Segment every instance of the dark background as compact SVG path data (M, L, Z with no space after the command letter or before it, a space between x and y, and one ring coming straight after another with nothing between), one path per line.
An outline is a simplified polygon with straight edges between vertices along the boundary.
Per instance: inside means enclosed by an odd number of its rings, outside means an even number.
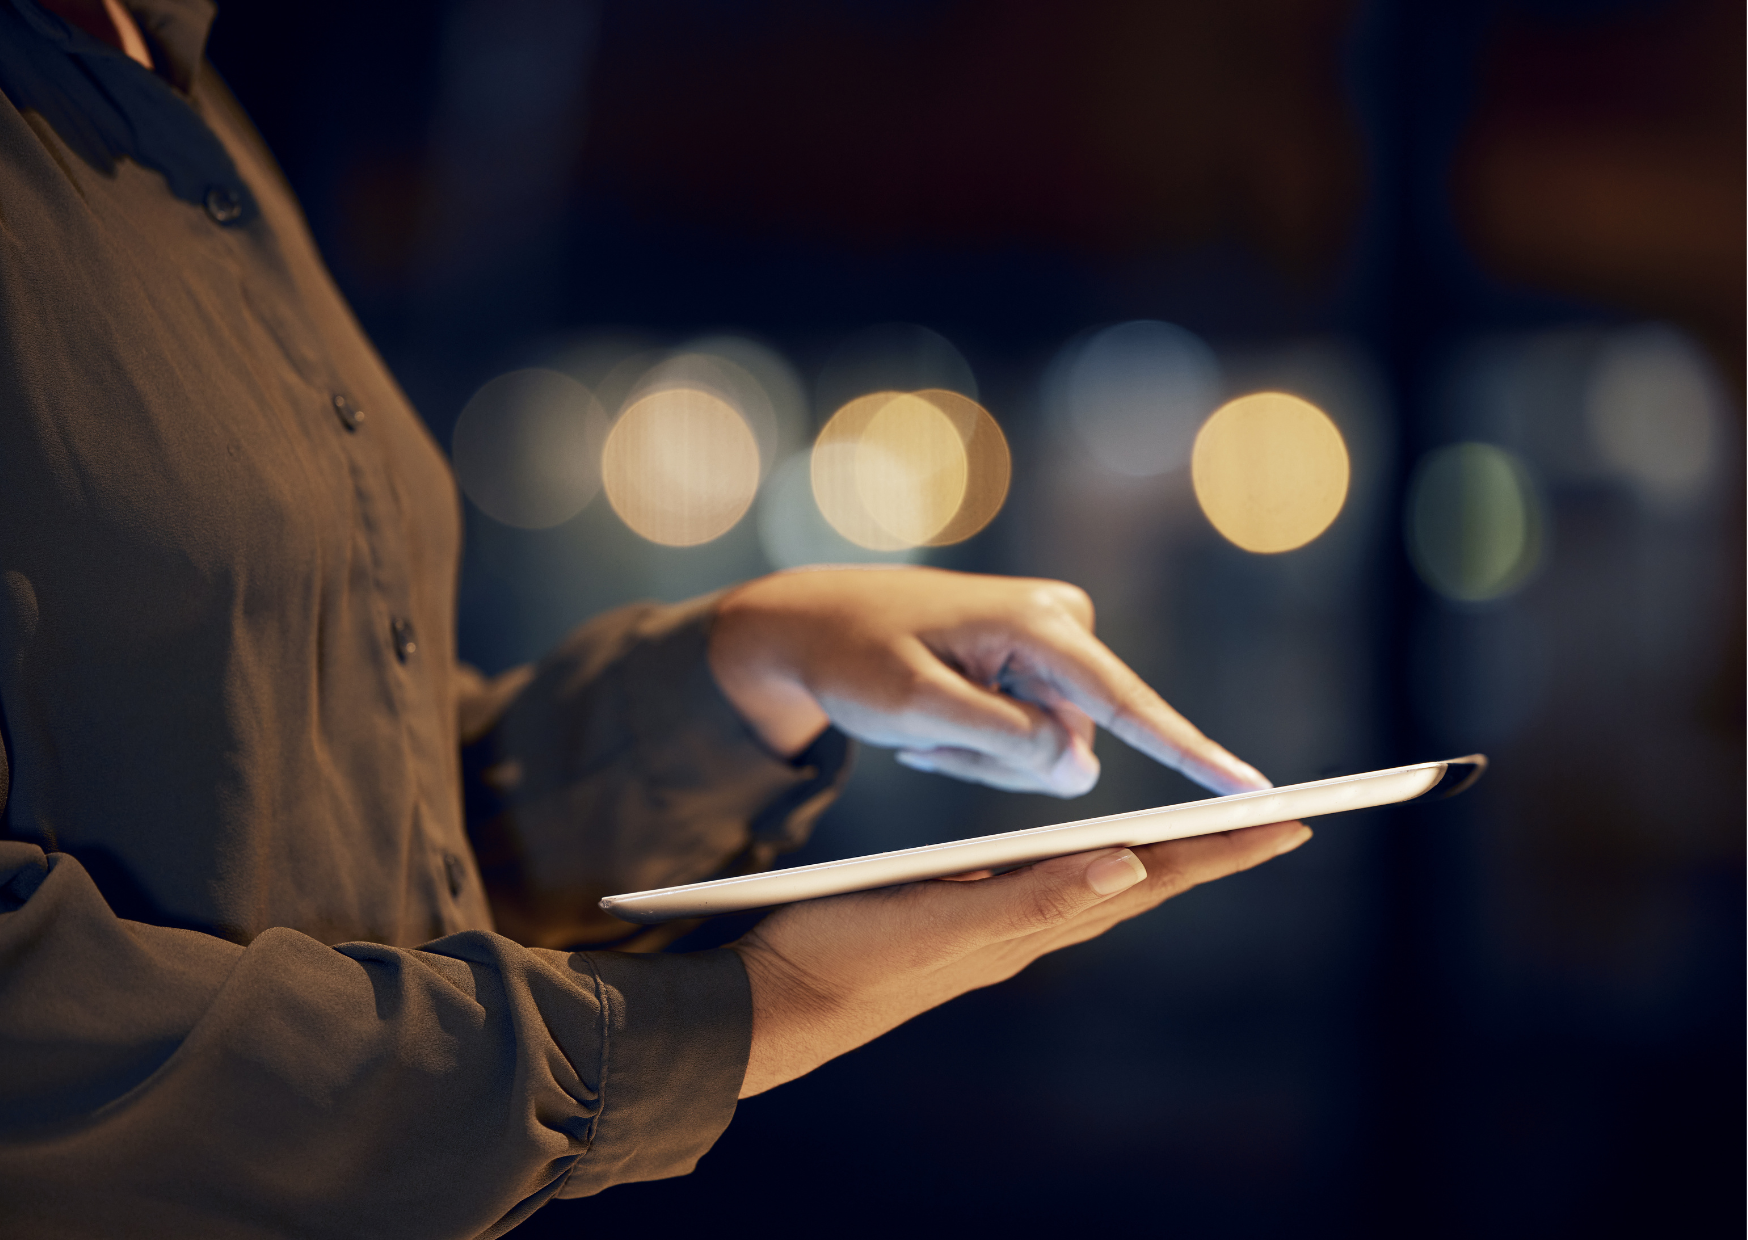
M1056 1234L1108 1228L1187 1236L1740 1236L1743 1227L1742 534L1743 9L1739 1L1089 0L447 0L441 3L226 2L210 52L278 154L342 287L441 442L480 383L610 328L660 347L715 329L761 338L812 384L841 341L884 321L922 323L957 344L1015 449L1014 492L991 528L931 563L1077 579L1094 593L1106 639L1204 728L1282 783L1486 748L1494 770L1463 800L1329 821L1300 854L1182 899L751 1102L693 1176L548 1206L517 1234ZM1356 478L1347 510L1323 539L1283 556L1247 556L1200 521L1181 474L1130 487L1098 483L1060 450L1038 395L1050 357L1078 331L1140 317L1177 322L1212 343L1237 391L1281 385L1316 397L1348 434ZM464 655L493 670L527 659L592 612L641 596L683 597L769 568L747 529L685 552L640 542L598 500L555 531L511 531L470 507L461 632ZM1574 458L1586 374L1645 323L1677 330L1723 393L1710 480L1673 510ZM1537 480L1546 527L1541 569L1520 591L1486 604L1452 604L1421 583L1403 548L1404 489L1425 452L1462 439L1508 446ZM1074 806L947 784L868 753L800 861L1182 800L1190 786L1103 741L1104 782Z

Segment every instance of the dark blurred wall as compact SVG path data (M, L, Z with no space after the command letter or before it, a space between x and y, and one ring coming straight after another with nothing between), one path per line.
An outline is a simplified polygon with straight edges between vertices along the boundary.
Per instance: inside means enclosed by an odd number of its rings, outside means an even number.
M1726 361L1726 373L1741 382L1744 185L1738 171L1745 137L1742 101L1743 7L1728 0L1691 0L1680 4L1624 6L1612 20L1572 22L1530 9L1504 14L1480 61L1481 96L1464 140L1454 186L1467 237L1486 267L1501 278L1680 320L1702 334Z
M925 323L960 347L1015 450L1009 506L984 534L930 558L949 567L1068 576L1092 588L1106 638L1189 715L1282 782L1487 748L1495 769L1462 801L1329 822L1302 855L1202 892L921 1021L749 1104L695 1176L548 1207L520 1235L753 1228L780 1235L1128 1230L1200 1236L1709 1236L1741 1233L1743 946L1743 6L1726 0L1463 2L828 0L304 4L228 0L210 52L279 155L341 284L441 441L482 382L612 328L657 349L714 328L765 339L813 385L847 336L887 320ZM1042 394L1052 353L1084 329L1140 317L1175 322L1210 340L1235 391L1278 386L1317 398L1348 436L1357 479L1342 517L1310 547L1273 558L1244 554L1202 523L1184 484L1113 482L1063 451ZM587 614L643 594L679 596L769 567L746 529L686 552L643 544L597 502L555 531L509 531L470 506L461 636L466 656L492 668L529 658ZM1425 585L1406 552L1402 517L1427 454L1466 440L1500 445L1534 476L1543 551L1536 577L1492 603L1453 603ZM1132 808L1193 795L1186 783L1104 743L1102 787L1073 805L943 784L870 753L800 861ZM1723 391L1708 483L1675 504L1582 449L1599 374L1636 357L1681 357L1698 340Z

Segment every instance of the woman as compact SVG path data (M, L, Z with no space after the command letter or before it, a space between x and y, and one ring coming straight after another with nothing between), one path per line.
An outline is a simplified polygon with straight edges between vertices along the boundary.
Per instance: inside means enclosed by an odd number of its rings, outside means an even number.
M799 841L842 775L846 734L898 748L912 764L1004 787L1079 794L1094 782L1093 722L1223 792L1266 782L1178 717L1092 636L1089 603L1071 586L920 571L780 574L687 606L627 608L582 628L541 665L489 681L456 662L452 637L460 516L447 466L333 289L272 160L201 55L211 11L205 0L0 0L0 801L0 1194L10 1235L499 1235L549 1198L688 1171L730 1120L736 1099L797 1076L950 996L994 981L1192 885L1260 862L1309 836L1298 824L1054 861L983 882L923 884L788 907L731 948L688 956L566 950L628 934L594 909L599 894L750 868Z

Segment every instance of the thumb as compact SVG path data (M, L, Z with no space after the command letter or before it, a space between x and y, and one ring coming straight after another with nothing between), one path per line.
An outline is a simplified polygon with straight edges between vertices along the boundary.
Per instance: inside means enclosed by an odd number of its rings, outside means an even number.
M1086 792L1097 779L1098 765L1089 743L1093 726L1084 713L1065 700L1050 708L978 685L940 661L919 644L912 709L907 720L906 765L983 782L1072 796ZM1005 769L999 779L988 777L999 768Z
M916 770L939 774L1008 791L1046 793L1066 798L1083 795L1096 784L1101 766L1089 743L1077 734L1068 731L1068 743L1054 763L1041 772L1036 769L1017 766L977 750L942 746L926 750L898 750L895 756L899 763Z
M962 939L983 944L1010 940L1063 925L1089 909L1144 880L1148 872L1133 851L1121 848L1055 858L980 881L953 884L950 889L958 900L953 917Z

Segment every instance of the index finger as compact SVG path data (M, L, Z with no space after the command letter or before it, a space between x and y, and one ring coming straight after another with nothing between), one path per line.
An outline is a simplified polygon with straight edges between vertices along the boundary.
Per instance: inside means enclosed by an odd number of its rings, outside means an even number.
M1046 706L1054 694L1071 703L1127 744L1220 794L1272 787L1264 775L1209 738L1172 707L1089 631L1072 623L1060 623L1030 635L1024 652L1030 665L1013 668L1005 679L1017 696L1034 697Z

